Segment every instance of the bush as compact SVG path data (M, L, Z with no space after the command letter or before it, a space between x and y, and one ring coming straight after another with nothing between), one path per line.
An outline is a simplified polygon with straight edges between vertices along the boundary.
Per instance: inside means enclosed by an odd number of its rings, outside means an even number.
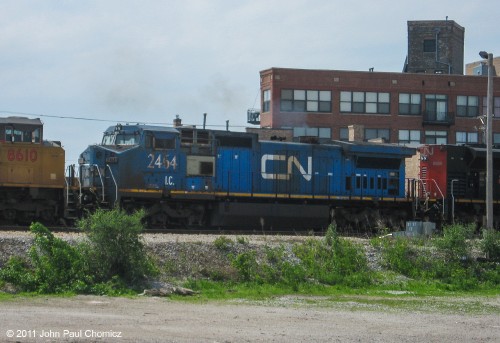
M499 267L495 262L479 263L472 257L474 225L452 225L443 228L443 233L441 237L437 237L430 240L418 240L405 238L374 240L374 244L382 250L382 259L386 268L412 278L428 282L433 282L449 290L470 290L483 286L497 286L500 282ZM491 252L494 256L498 242L497 232L489 232L480 243L484 252Z
M0 271L0 278L3 282L7 282L17 286L21 291L35 291L37 288L37 286L34 275L27 261L19 257L15 256L9 259L4 267Z
M259 282L260 278L258 268L258 264L256 260L256 251L249 251L241 253L236 256L231 258L231 262L234 268L237 270L241 280L246 282L253 281Z
M56 237L44 226L38 223L33 223L29 230L36 235L32 246L28 255L30 262L25 261L15 256L9 260L5 268L0 271L0 279L11 283L17 286L23 291L34 291L42 293L56 293L70 291L80 291L84 292L88 290L88 285L92 284L93 279L89 271L88 266L79 249Z
M443 253L446 260L450 262L464 261L470 259L470 253L471 249L469 241L473 236L475 229L474 225L456 225L445 226L443 229L443 236L434 240L434 245Z
M483 238L480 244L480 247L482 251L486 256L488 260L495 262L500 262L500 231L484 229L483 232Z
M266 247L266 259L267 263L263 265L264 280L271 284L278 284L280 283L292 286L294 289L298 289L298 286L306 280L306 271L300 260L291 252L286 251L285 247L282 244L281 246L272 248L270 247Z
M59 293L66 292L108 294L120 294L127 291L127 287L134 287L146 278L155 274L157 270L152 261L146 254L139 235L142 231L141 220L144 214L140 211L129 216L120 210L116 209L111 211L100 210L79 222L80 227L84 229L88 236L88 240L74 246L56 237L42 224L36 223L31 225L30 230L35 236L33 245L30 249L28 256L29 260L24 260L18 257L12 257L4 268L0 269L0 280L11 283L16 286L22 291L30 291L42 293Z
M377 243L382 250L382 262L385 267L389 269L400 273L406 276L415 277L420 274L419 266L417 264L417 252L411 241L408 239L403 237L399 237L394 239L383 239Z
M340 238L337 233L335 226L331 225L328 230L323 240L308 239L304 244L294 246L294 251L296 255L300 260L306 271L307 278L313 278L319 282L331 285L336 284L344 285L352 287L360 287L370 284L370 274L363 248L345 239Z
M289 251L282 245L274 248L266 247L265 254L258 260L255 250L241 253L231 259L232 266L236 269L241 281L252 282L271 284L280 284L289 286L294 290L298 290L300 285L311 281L331 285L343 285L351 287L361 287L370 284L370 274L363 248L339 237L334 227L330 227L324 240L308 239L303 243L297 244Z
M84 249L84 255L95 275L97 282L105 282L111 279L117 275L129 284L137 284L150 276L156 275L158 271L150 257L146 253L140 235L144 229L142 221L145 211L138 211L129 215L120 209L116 208L108 211L99 209L94 213L78 222L77 226L83 230L87 235L89 242Z

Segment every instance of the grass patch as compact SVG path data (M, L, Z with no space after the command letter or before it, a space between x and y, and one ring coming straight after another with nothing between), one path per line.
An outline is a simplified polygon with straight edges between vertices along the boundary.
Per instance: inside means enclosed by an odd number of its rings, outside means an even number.
M219 275L217 279L206 280L192 279L183 285L201 293L193 301L204 301L213 300L263 302L283 297L305 296L306 301L325 303L353 302L354 308L379 307L420 311L433 311L479 313L499 313L498 305L484 305L472 300L462 304L452 301L457 297L497 297L500 289L500 266L494 259L476 259L487 254L495 256L498 236L488 236L487 245L473 235L473 230L466 226L445 227L443 233L431 239L383 238L372 239L371 243L381 258L382 270L374 271L368 268L364 247L338 236L335 227L331 227L322 239L311 238L292 245L266 246L259 254L256 250L246 249L242 252L231 254L227 248L228 269L234 272ZM234 245L231 240L224 238L219 241L229 244ZM314 297L322 298L316 301Z
M438 290L423 292L418 292L407 291L403 292L375 287L360 289L355 289L339 286L327 286L304 284L297 290L287 286L250 283L226 283L203 280L189 281L184 285L200 292L197 296L188 298L178 296L174 296L173 299L187 302L202 303L210 301L255 305L278 306L307 306L333 308L352 311L360 310L365 311L390 312L407 311L429 313L467 314L500 314L500 303L496 299L498 294L479 292L467 292L451 293ZM488 301L489 297L492 301Z
M473 236L474 229L470 226L453 225L444 228L442 235L429 239L410 239L406 238L384 239L372 239L372 245L381 253L383 265L386 271L396 272L407 279L402 279L401 284L404 284L406 280L411 280L423 289L436 288L445 291L478 291L494 289L500 290L500 265L496 260L487 257L498 243L500 245L500 236L494 237L488 237L488 244L483 244L484 240L476 244L477 240Z
M140 214L124 218L121 212L100 213L92 220L81 222L89 237L85 246L72 246L54 237L37 224L33 231L36 238L28 260L13 257L0 271L0 285L15 284L22 292L74 294L83 293L128 296L142 292L141 281L162 271L161 278L201 292L189 301L239 301L244 298L254 302L285 297L302 297L315 304L315 297L321 297L321 301L343 302L345 297L360 298L367 296L378 305L398 308L390 299L407 299L418 297L423 308L430 297L465 296L497 296L500 292L500 264L497 260L497 248L500 244L500 236L490 231L480 238L474 236L470 227L458 226L446 227L441 235L429 239L383 238L371 239L372 248L380 258L381 269L371 270L366 255L366 247L339 236L332 225L323 238L311 237L296 243L258 246L251 244L246 237L229 238L221 235L209 246L204 246L201 252L191 245L178 247L174 259L163 260L160 266L145 253L143 244L137 236L140 231ZM408 301L406 307L417 309L421 308ZM468 308L474 312L473 302Z

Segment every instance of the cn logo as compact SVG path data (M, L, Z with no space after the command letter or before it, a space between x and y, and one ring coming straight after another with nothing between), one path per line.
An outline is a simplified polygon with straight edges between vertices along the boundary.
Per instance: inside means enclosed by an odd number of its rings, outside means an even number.
M280 155L264 154L261 159L261 174L264 179L285 180L289 180L292 173L293 166L295 166L306 181L310 181L312 177L312 157L309 156L307 159L307 172L295 156L289 156L288 158L284 155ZM271 173L267 172L268 168L269 164L278 163L284 163L281 161L286 161L287 165L287 173ZM270 170L274 168L269 168Z

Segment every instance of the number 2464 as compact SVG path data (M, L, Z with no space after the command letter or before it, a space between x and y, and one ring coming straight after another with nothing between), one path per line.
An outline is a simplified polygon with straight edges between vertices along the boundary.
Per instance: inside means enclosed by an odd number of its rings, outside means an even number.
M173 156L170 160L167 155L159 154L156 157L155 154L149 154L148 157L149 161L148 168L162 168L167 169L172 168L175 170L177 166L176 156Z

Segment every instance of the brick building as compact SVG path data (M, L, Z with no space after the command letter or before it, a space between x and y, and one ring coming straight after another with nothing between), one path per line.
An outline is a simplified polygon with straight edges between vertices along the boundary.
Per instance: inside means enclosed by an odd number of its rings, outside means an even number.
M463 75L464 57L464 35L465 29L450 19L442 21L408 21L408 55L403 72L414 73L453 74Z
M387 142L416 146L425 143L447 144L483 143L486 108L487 78L483 72L472 75L463 75L463 28L452 21L436 21L408 22L409 50L404 73L390 72L288 69L284 68L271 68L260 72L261 109L248 111L248 124L260 124L260 139L292 136L295 141L304 136L317 137L320 141L349 140L349 127L365 140L382 139ZM493 136L494 144L500 144L500 78L494 77L494 105Z

